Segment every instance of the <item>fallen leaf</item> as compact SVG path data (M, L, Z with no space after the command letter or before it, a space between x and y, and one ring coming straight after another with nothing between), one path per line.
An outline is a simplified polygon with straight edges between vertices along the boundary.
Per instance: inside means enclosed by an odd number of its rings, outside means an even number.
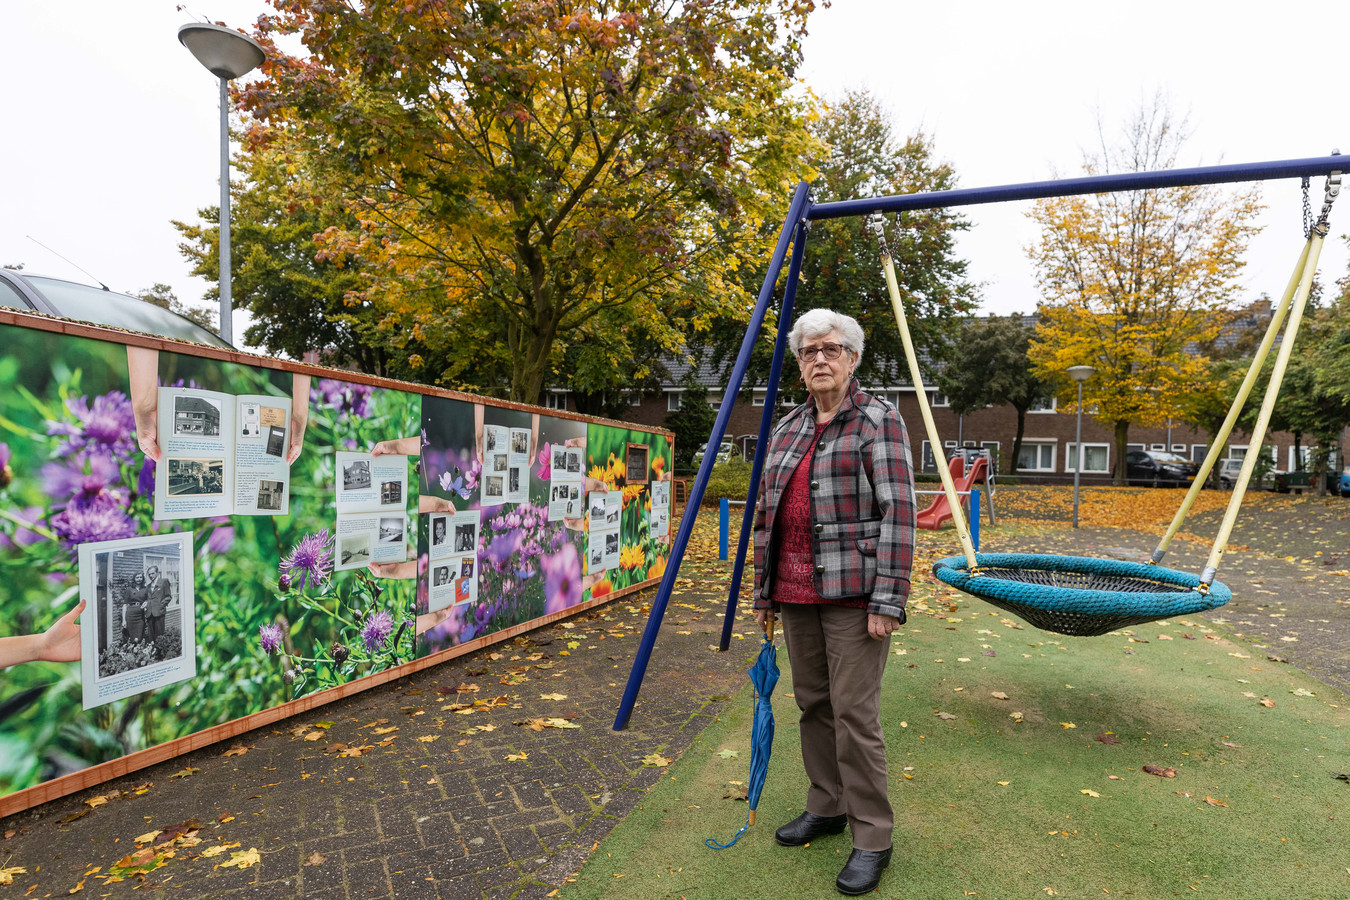
M1009 696L1005 693L1000 691L994 691L990 693L992 697L999 700L1008 700Z
M376 728L373 733L378 736L392 733L398 730L400 726L388 726L390 727Z
M540 699L546 700L557 701L567 699L567 694L556 693L544 694L540 694Z
M236 842L232 843L218 845L206 848L199 855L206 858L212 858L221 854L234 847L241 846Z
M998 781L997 784L1001 786L1007 786L1011 783L1008 781Z
M230 860L218 864L217 868L222 868L235 867L240 869L249 868L261 861L259 851L255 848L251 848L247 851L237 851L232 853Z
M1100 798L1100 794L1098 792L1088 789L1080 789L1080 793L1089 796L1093 798Z
M304 735L304 740L310 742L322 739L324 735L322 731L313 731Z
M171 778L186 778L191 776L200 771L199 768L189 766L178 772L174 773L169 776Z
M748 787L744 785L739 785L732 782L728 787L722 798L740 801L748 800Z
M439 737L439 735L424 735L419 737L416 739L420 742L428 743L436 741Z
M305 866L316 866L321 864L326 861L327 857L317 851L314 851L306 858L303 864Z
M656 752L643 756L642 761L644 765L659 767L667 767L673 760L665 757Z
M1314 692L1302 688L1289 691L1296 696L1300 696L1309 697L1316 696Z
M149 843L162 833L160 830L156 830L137 836L134 840L136 844L145 844Z
M221 757L230 757L245 755L251 748L243 745L235 745L223 753Z
M322 729L326 730L332 727L334 723L331 721L321 721L313 723L312 727L318 729Z
M724 749L718 752L718 756L724 759L739 759L739 750Z
M528 759L528 753L524 752L519 752L521 753L509 754L504 758L508 761L523 761Z
M1121 742L1120 738L1111 732L1097 734L1095 740L1096 740L1104 744L1111 745L1120 744Z
M1066 729L1076 729L1076 724L1071 722L1060 722L1061 726Z
M1276 705L1272 699L1268 698L1263 698L1259 700L1259 704L1264 707L1270 708L1274 708Z
M27 869L24 867L8 867L6 868L0 868L0 885L12 884L14 880L13 875L27 874Z
M1205 803L1212 807L1228 807L1228 804L1222 802L1208 796L1204 798Z
M1009 713L1009 717L1016 723L1020 723L1024 721L1024 714L1020 712L1013 712Z
M1161 777L1170 778L1176 777L1176 770L1170 766L1165 768L1149 764L1142 767L1143 772Z
M944 720L953 720L957 718L954 714L952 714L945 712L938 712L937 715L940 718Z
M78 882L76 886L68 890L68 894L72 895L78 893L82 891L84 887L85 882L83 879Z

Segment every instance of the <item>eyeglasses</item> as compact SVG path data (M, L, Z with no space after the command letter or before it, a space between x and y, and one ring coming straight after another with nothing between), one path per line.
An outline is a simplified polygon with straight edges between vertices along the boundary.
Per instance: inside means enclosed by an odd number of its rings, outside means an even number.
M818 347L802 347L797 352L798 359L802 362L814 361L818 353L822 354L827 361L833 361L839 358L841 352L849 348L833 343L826 343Z

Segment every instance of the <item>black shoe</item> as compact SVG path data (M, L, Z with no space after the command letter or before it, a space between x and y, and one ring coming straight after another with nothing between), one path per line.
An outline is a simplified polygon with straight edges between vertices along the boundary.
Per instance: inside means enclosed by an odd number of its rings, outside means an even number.
M878 886L882 872L889 864L892 854L892 849L881 851L866 851L854 849L836 881L836 888L840 893L853 896L869 893Z
M775 834L778 843L785 846L801 846L821 836L839 834L845 830L848 820L846 814L827 817L806 812L778 829Z

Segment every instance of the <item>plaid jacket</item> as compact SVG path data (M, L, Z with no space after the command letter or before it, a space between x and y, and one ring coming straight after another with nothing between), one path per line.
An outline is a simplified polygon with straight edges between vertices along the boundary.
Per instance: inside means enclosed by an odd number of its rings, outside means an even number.
M811 465L811 514L816 591L824 598L870 595L869 613L894 616L904 623L915 540L915 502L911 455L905 424L892 404L862 391L854 378L838 413L824 429ZM771 435L763 473L755 521L755 608L771 608L775 513L786 486L815 436L815 402L812 398L785 416Z

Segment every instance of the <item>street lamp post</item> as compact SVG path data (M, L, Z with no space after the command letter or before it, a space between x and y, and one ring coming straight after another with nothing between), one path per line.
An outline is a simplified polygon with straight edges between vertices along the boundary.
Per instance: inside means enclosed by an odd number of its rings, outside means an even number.
M1077 384L1076 456L1074 474L1074 487L1072 517L1072 528L1078 528L1080 479L1083 458L1082 435L1082 417L1083 383L1094 374L1096 368L1086 365L1068 367L1067 372Z
M263 47L251 38L224 26L201 23L188 23L178 29L178 39L205 68L219 79L221 135L220 140L220 338L232 343L232 309L231 284L228 101L228 82L249 73L267 58Z

